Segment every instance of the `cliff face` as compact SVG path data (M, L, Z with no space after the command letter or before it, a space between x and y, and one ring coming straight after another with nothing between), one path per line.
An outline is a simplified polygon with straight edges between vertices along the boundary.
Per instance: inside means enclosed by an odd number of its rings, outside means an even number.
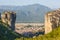
M59 26L60 26L60 10L56 10L51 12L50 12L45 15L45 34L51 32L51 31Z
M15 24L16 18L16 13L8 11L4 12L3 13L1 16L2 22L3 22L9 25L12 30L16 29L15 28Z

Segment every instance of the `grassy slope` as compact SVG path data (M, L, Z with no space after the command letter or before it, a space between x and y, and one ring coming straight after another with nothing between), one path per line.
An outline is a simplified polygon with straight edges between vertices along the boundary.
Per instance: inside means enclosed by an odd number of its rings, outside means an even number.
M40 37L37 38L40 38L42 40L60 40L60 27L59 27L55 29L50 33Z
M55 29L50 33L42 36L38 36L33 38L24 38L26 37L20 38L15 39L18 40L60 40L60 27L59 27Z
M17 33L16 33L11 30L9 30L9 27L5 24L1 22L0 23L0 40L16 40L14 39L19 37Z

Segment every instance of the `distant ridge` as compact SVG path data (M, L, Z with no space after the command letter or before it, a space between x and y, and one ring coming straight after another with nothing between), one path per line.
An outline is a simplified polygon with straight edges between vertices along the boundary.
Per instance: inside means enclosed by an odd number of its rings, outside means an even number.
M43 5L38 4L34 4L32 5L20 6L0 6L0 12L8 10L13 11L15 11L17 14L17 20L16 18L17 21L15 22L26 23L43 23L44 21L44 16L47 12L52 10L52 9Z

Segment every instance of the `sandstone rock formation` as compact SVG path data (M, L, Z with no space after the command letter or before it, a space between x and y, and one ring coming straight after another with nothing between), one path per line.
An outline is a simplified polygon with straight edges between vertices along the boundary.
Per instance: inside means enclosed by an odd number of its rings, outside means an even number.
M53 12L48 12L45 16L45 34L49 33L50 32L54 29L60 26L60 8L59 10L51 11Z
M3 22L9 25L12 30L15 30L15 25L16 17L16 13L14 12L8 11L4 11L6 12L3 12L1 16L2 22Z

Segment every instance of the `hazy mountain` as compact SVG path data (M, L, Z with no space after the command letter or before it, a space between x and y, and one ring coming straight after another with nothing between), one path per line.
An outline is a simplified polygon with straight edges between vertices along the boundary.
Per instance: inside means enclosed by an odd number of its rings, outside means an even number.
M51 9L43 5L37 4L33 4L33 5L21 6L0 6L0 12L7 10L14 11L17 13L17 22L44 22L44 15L49 11L51 11Z

